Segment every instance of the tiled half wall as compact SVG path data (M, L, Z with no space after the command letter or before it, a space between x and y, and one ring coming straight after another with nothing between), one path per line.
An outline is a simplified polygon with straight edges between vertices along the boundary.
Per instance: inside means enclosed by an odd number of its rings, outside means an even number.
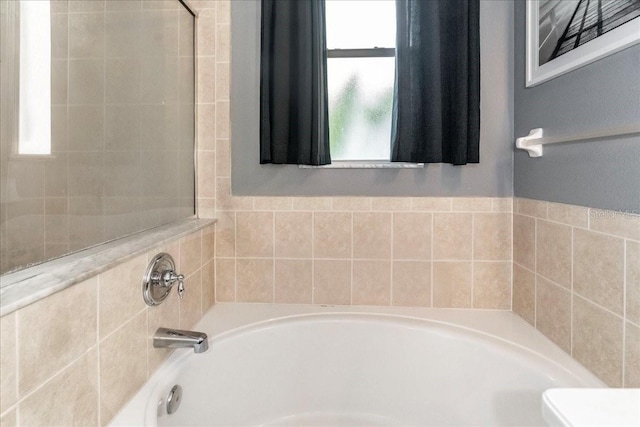
M167 349L152 348L152 336L158 327L190 329L214 303L214 225L203 229L164 245L152 248L146 253L121 264L105 272L1 318L0 412L2 416L1 426L106 425L117 412L140 388L171 352ZM159 252L169 252L176 262L178 271L185 275L185 296L181 301L175 291L159 306L149 307L142 301L141 278L149 261Z
M515 199L514 225L513 310L589 369L609 385L615 387L640 387L640 216L635 213L614 212L526 199Z
M414 306L511 309L511 199L426 198L235 198L236 209L219 211L216 256L217 301Z

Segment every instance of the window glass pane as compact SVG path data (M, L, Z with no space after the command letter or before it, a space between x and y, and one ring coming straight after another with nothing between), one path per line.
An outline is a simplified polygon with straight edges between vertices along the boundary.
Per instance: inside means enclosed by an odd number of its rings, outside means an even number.
M51 26L50 1L20 1L20 42L19 115L19 133L18 154L51 154Z
M327 37L327 49L344 48L395 47L396 30L395 19L396 11L395 0L326 0Z
M390 135L395 67L395 57L383 57L381 58L328 58L328 77L331 156L333 160L390 160Z

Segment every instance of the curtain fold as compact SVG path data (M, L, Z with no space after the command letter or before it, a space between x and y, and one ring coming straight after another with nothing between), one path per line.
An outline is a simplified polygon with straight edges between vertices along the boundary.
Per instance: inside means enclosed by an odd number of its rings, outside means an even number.
M480 110L480 46L479 37L479 0L397 0L397 28L396 79L392 131L392 161L398 162L466 164L479 162Z
M260 163L322 165L331 163L329 151L329 125L328 118L325 7L324 0L262 0L260 119Z

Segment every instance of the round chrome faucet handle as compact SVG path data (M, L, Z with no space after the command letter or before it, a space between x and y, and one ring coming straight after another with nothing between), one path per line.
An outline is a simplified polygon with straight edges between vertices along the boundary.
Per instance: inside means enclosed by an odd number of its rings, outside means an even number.
M143 277L142 286L143 297L147 305L154 306L160 304L169 294L174 284L178 283L178 291L181 298L184 292L184 275L176 273L176 266L172 257L167 253L159 253L152 259L147 268Z
M172 270L167 270L162 273L161 283L158 285L169 288L173 286L176 282L180 282L184 280L184 276L181 274L177 274Z

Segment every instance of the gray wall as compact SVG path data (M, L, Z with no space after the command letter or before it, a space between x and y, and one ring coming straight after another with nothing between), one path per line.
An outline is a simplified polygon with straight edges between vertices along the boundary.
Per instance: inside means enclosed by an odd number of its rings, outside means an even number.
M231 96L232 132L232 191L234 195L334 195L407 196L511 196L513 189L513 152L511 148L513 139L513 3L503 1L482 1L481 6L481 69L482 75L481 100L481 155L480 164L461 166L434 164L422 169L400 170L370 170L300 169L294 165L259 165L259 70L260 14L258 1L232 1L232 92Z
M527 135L532 128L543 127L546 136L570 135L640 122L640 45L634 46L532 88L525 88L525 1L519 0L515 6L515 123L514 128L516 137ZM640 212L640 137L545 146L542 158L529 158L525 152L517 150L514 157L514 192L516 196L601 208Z

